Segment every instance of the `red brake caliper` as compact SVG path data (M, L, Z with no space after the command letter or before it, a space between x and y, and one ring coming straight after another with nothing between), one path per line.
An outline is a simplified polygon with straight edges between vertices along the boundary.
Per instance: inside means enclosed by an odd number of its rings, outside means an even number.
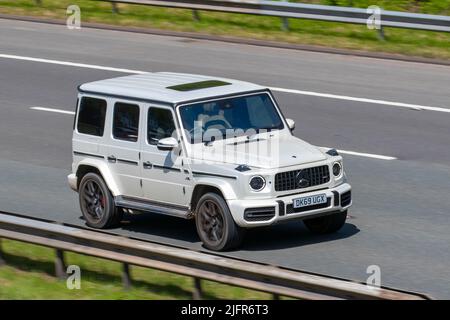
M106 202L106 201L105 197L102 196L100 199L101 204L104 209Z

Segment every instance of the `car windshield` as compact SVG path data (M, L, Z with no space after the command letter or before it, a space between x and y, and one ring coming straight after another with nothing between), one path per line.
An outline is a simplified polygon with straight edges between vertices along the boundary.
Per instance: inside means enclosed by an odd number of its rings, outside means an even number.
M216 139L235 137L245 135L249 136L257 133L283 129L283 123L278 113L270 96L266 93L256 94L229 98L181 106L179 110L181 118L184 128L188 134L191 143L212 141Z

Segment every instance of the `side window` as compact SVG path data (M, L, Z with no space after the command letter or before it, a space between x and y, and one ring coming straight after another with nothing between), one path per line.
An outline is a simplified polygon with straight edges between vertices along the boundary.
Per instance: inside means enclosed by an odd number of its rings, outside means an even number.
M106 101L101 99L87 97L83 97L80 105L78 119L77 128L80 133L98 136L103 136L105 120L106 112Z
M149 144L156 145L159 139L171 137L175 129L173 117L171 111L167 109L155 108L151 107L153 108L149 108L148 114L148 118L147 125L148 123L147 134L147 140Z
M134 142L138 141L139 123L139 106L131 104L123 103L116 103L114 109L113 133L114 138L127 141Z

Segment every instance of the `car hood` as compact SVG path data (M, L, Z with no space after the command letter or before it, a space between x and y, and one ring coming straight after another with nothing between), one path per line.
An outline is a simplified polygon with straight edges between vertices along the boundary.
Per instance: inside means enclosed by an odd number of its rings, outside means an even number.
M278 136L272 137L268 137L257 139L246 139L238 141L234 141L230 139L217 141L209 145L202 144L202 143L191 145L190 156L196 163L200 160L208 162L238 165L244 164L252 167L272 169L309 163L326 160L326 156L316 147L298 138L291 136Z

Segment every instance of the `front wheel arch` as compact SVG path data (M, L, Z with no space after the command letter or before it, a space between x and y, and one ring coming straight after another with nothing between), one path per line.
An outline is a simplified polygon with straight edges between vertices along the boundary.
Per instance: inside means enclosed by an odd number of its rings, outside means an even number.
M200 185L196 185L193 191L191 199L191 212L195 212L198 202L203 195L207 193L214 193L224 198L222 191L217 187L215 186L203 184L198 184Z

